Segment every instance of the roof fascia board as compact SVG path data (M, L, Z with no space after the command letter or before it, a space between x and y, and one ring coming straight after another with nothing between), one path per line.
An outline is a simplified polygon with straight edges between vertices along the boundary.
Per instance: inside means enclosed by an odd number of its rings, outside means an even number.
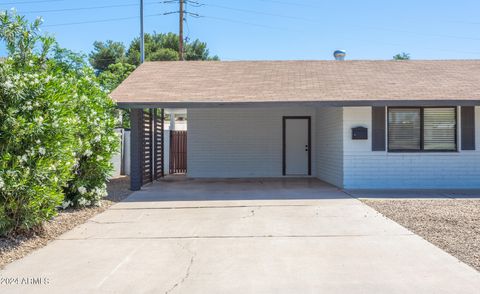
M133 109L156 108L261 108L302 106L305 107L338 107L361 106L480 106L480 100L363 100L359 101L295 101L287 102L283 101L255 102L117 102L118 108Z

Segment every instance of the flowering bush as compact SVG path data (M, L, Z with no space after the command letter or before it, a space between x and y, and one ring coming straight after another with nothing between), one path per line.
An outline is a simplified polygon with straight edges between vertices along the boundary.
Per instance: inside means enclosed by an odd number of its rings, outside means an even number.
M22 18L12 13L0 13L0 38L5 42L10 57L0 63L0 236L15 230L28 229L55 215L57 207L96 205L101 197L106 195L106 184L111 168L110 159L117 146L118 140L114 131L114 104L101 89L92 70L83 63L79 65L79 57L73 60L55 47L53 39L38 35L40 20L30 24Z
M12 60L8 60L0 64L0 202L0 232L5 232L13 228L22 228L27 229L50 217L55 214L55 208L63 199L62 188L71 177L71 171L75 163L75 126L72 122L74 117L73 107L75 103L71 98L73 94L71 87L66 83L62 72L38 72L32 62L19 72L14 68Z
M101 89L97 82L92 69L84 68L81 74L76 81L76 93L75 98L76 102L77 123L78 163L74 168L74 173L75 177L70 181L66 190L66 201L63 205L83 206L96 205L101 198L107 195L106 184L112 168L110 160L115 150L117 150L119 139L114 130L115 124L114 103Z

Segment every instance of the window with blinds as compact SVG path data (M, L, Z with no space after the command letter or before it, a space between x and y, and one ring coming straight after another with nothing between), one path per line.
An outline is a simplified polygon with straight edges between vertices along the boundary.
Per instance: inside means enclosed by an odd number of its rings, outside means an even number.
M416 108L389 108L388 115L388 149L393 152L398 151L455 151L457 147L456 144L456 107L425 108L418 107Z
M388 137L390 150L417 151L421 148L421 109L412 109L396 108L389 110L389 135Z
M424 150L456 150L456 108L424 108L423 124Z

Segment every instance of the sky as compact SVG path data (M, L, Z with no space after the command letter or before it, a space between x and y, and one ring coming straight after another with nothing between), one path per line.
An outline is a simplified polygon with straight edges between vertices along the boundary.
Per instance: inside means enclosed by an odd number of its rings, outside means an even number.
M344 0L340 1L302 0L192 0L185 10L199 15L199 17L187 16L184 34L189 38L207 42L211 54L219 56L221 60L330 60L335 49L347 50L347 59L391 59L396 53L407 52L414 59L480 59L480 0L406 0L402 1L380 0ZM127 47L131 40L139 35L139 0L0 0L0 10L16 8L17 12L32 20L40 15L44 20L42 30L55 36L62 47L78 52L89 53L95 40L107 40L122 41ZM178 32L178 14L163 14L178 10L178 3L167 3L163 0L145 0L145 32ZM0 44L0 57L6 54L4 46Z

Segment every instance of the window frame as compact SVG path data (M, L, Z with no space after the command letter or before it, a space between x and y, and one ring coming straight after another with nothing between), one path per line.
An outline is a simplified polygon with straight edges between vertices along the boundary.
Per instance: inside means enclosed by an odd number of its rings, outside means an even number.
M458 152L459 148L458 143L458 130L459 126L458 117L458 106L393 106L391 107L387 107L387 113L386 117L387 123L387 135L386 139L387 143L387 152L394 153L434 153L438 152L443 153L449 153ZM455 148L453 149L424 150L424 108L447 108L454 109L455 119L455 133L454 137L455 141ZM390 149L390 109L420 109L420 149Z

